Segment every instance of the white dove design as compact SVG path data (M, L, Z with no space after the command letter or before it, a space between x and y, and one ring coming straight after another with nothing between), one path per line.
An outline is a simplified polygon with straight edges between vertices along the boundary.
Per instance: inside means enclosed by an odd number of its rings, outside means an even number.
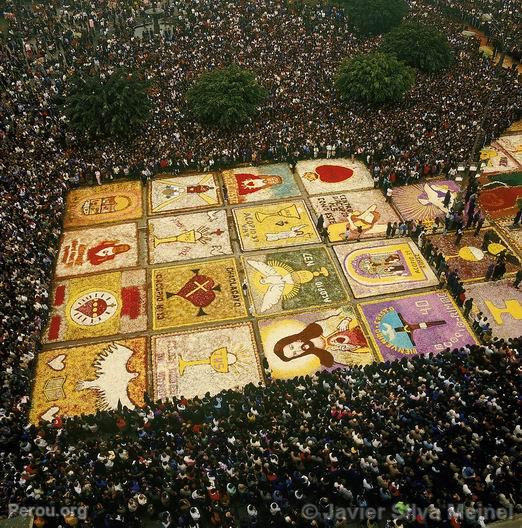
M294 286L295 282L290 272L282 275L274 268L268 264L259 261L249 260L246 262L253 268L262 274L264 278L260 279L260 283L264 285L268 285L268 289L264 295L260 312L265 312L278 303L282 296L286 285Z
M455 194L457 193L452 193L448 207L444 207L444 199L446 192L447 188L434 184L430 184L426 183L424 186L424 191L428 198L418 198L419 203L426 206L428 205L432 205L444 212L450 211L452 206L455 200Z
M122 406L132 409L136 406L129 400L127 388L130 381L138 377L138 373L127 371L127 364L133 353L132 350L118 343L113 343L108 346L96 360L94 364L97 377L93 380L85 380L78 383L76 389L79 391L90 389L96 391L98 398L98 408L101 410L112 410L117 409L119 400Z

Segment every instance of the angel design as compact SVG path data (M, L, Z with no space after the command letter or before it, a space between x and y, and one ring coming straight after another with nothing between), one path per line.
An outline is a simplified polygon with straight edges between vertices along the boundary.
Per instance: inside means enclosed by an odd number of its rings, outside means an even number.
M131 409L135 407L128 395L128 384L139 375L135 372L129 372L126 365L133 354L132 350L118 343L114 343L109 345L95 361L94 366L96 373L96 378L93 380L83 380L78 383L76 389L79 391L90 389L96 391L98 398L98 403L97 405L100 410L114 410L118 408L118 400L122 406Z
M259 282L266 290L264 294L260 312L266 312L278 303L283 298L290 298L296 295L303 284L308 283L320 275L327 277L329 274L328 270L323 266L319 271L312 272L308 270L294 270L286 264L275 261L267 262L252 260L247 260L247 264L261 274Z

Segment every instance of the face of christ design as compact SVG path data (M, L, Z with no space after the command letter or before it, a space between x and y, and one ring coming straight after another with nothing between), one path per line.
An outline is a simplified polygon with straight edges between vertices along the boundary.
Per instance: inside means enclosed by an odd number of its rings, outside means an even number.
M336 361L333 354L329 350L343 349L347 350L351 350L356 352L358 348L367 347L367 341L359 326L356 326L351 329L346 328L335 332L331 335L325 336L323 327L317 322L307 325L301 332L280 339L274 346L274 352L277 357L283 361L287 362L310 355L315 355L319 360L322 366L328 368L332 367Z
M120 253L124 253L130 250L130 244L118 244L117 241L102 241L102 242L91 248L87 252L87 258L92 265L98 265L104 262L112 260Z

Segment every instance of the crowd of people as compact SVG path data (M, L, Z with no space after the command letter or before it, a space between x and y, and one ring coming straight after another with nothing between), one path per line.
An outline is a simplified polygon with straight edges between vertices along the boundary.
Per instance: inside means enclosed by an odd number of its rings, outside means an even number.
M66 194L70 186L121 177L149 177L160 168L176 172L190 168L209 170L240 162L285 161L324 155L328 147L339 156L355 155L406 183L434 173L449 174L471 151L480 124L488 141L519 117L522 99L516 72L496 69L477 54L477 43L464 37L458 24L442 16L433 2L411 2L410 16L445 30L455 51L455 64L449 71L433 75L418 74L415 86L399 106L379 109L339 102L332 84L336 69L342 58L377 47L380 38L365 40L355 36L341 9L313 2L199 0L162 3L168 26L165 32L140 38L134 28L143 18L144 3L107 0L50 0L44 4L6 0L4 13L9 25L0 47L0 197L1 201L0 286L0 514L7 513L7 504L80 503L90 505L87 526L133 526L145 514L162 515L165 526L191 525L193 515L218 516L223 526L255 521L267 512L273 526L304 522L295 511L304 499L342 499L354 504L389 503L397 498L443 509L448 501L516 507L514 484L521 471L512 461L521 430L509 427L514 421L513 393L519 343L497 342L485 350L462 351L431 361L422 358L395 365L382 365L256 388L211 399L152 404L138 413L122 412L124 430L114 429L115 413L26 428L33 363L48 314L48 298ZM71 77L78 73L108 75L117 68L134 69L150 81L154 112L144 129L123 144L110 139L94 146L70 132L60 106ZM183 98L187 88L201 72L232 62L251 68L270 94L254 121L237 133L204 129L193 120ZM471 477L460 468L462 456L470 458ZM438 407L421 405L428 397L437 400ZM434 469L422 476L419 471L426 464ZM383 403L382 394L395 396ZM240 504L252 505L246 514ZM245 412L255 417L245 423ZM476 397L481 406L470 408Z
M474 345L428 357L420 356L287 380L274 380L266 387L247 385L243 392L227 391L213 397L150 402L140 411L119 410L25 428L20 444L20 462L8 461L2 488L13 504L54 506L75 505L84 513L64 519L70 525L135 527L145 519L161 518L164 528L208 526L319 527L346 527L342 514L355 516L355 521L370 526L379 519L370 517L370 507L380 512L396 512L389 526L440 527L483 527L485 523L520 512L520 453L522 430L519 421L520 403L517 396L522 340L495 340L488 346Z
M406 172L443 165L447 170L469 157L483 115L486 141L497 136L519 116L521 99L516 72L496 70L488 60L477 60L478 42L462 35L460 25L439 15L429 3L413 2L410 16L446 30L457 59L450 71L431 75L419 74L414 88L399 106L373 109L357 104L340 104L332 81L342 58L377 48L380 38L364 39L356 37L342 10L308 2L295 3L270 0L232 4L228 0L164 3L167 19L173 22L162 34L143 39L134 35L134 28L143 12L129 3L99 1L62 4L61 0L51 0L45 10L28 12L12 30L4 52L10 60L2 76L12 104L29 92L38 98L49 124L55 127L55 139L67 152L68 169L91 182L97 169L104 180L115 175L152 173L161 166L174 171L190 168L209 169L239 162L264 159L284 160L313 156L314 151L324 154L327 146L335 146L337 155L355 154L379 158ZM136 70L150 81L155 112L146 127L130 142L119 144L111 140L93 147L68 132L57 105L73 73L108 75L117 68ZM204 129L194 122L183 96L199 73L233 62L252 70L269 94L256 118L238 133ZM11 95L13 82L20 83Z
M474 27L479 28L488 36L492 38L494 44L498 46L501 51L506 51L520 61L522 57L521 33L522 23L522 14L518 0L431 0L432 3L443 9L448 13L465 21Z

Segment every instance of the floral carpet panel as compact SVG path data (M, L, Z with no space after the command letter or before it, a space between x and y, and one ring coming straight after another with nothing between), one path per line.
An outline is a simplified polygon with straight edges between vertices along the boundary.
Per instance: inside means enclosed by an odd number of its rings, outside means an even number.
M410 220L420 221L429 223L435 220L435 218L442 218L451 208L457 196L460 187L454 180L434 179L417 184L401 186L393 188L393 192L392 201L403 219L407 221ZM446 196L448 190L450 192L449 199L446 202Z
M149 260L151 264L165 263L228 255L232 253L226 210L210 210L205 212L189 213L181 215L153 218L148 221L148 242Z
M436 354L448 349L458 348L468 344L476 343L475 337L467 322L447 291L441 290L416 295L396 296L392 298L363 303L359 305L359 309L364 319L371 339L381 359L385 361L398 360L411 355L417 355Z
M63 415L71 416L94 413L99 410L115 410L119 405L131 408L144 406L144 394L147 389L147 346L145 336L131 339L118 339L111 341L42 351L38 356L30 416L31 422L35 423L42 419L49 421Z
M299 161L296 166L296 172L306 190L309 195L315 195L329 193L366 189L373 187L373 180L365 164L357 160L353 160L340 158L334 159L317 159L313 160Z
M490 228L481 230L475 237L474 231L465 231L458 245L455 233L433 235L428 237L431 242L444 256L450 270L457 271L462 281L467 281L484 279L489 267L495 264L498 255L504 251L507 251L506 268L506 273L515 272L518 266L518 257L511 252L509 247L496 230ZM484 245L484 236L488 237Z
M467 295L473 299L473 314L480 312L487 318L494 335L504 339L513 338L520 336L522 325L522 291L513 286L513 279L497 282L479 283L471 285L466 288Z
M355 298L367 297L438 285L438 280L414 242L410 239L405 238L346 244L334 246L335 252Z
M310 375L320 370L332 370L336 368L344 368L355 365L363 365L375 361L372 351L353 306L344 305L338 308L310 313L291 314L281 317L259 321L259 326L264 352L270 366L273 379L287 379L297 376Z
M276 202L268 204L239 207L233 209L234 218L242 250L247 251L314 244L321 241L313 220L304 201L300 200Z
M93 187L89 187L72 190L68 195L64 220L64 228L84 227L107 223L124 222L142 217L143 213L141 183L136 181L114 183Z
M317 216L323 215L328 237L331 242L372 238L384 238L386 234L387 224L401 221L394 209L386 202L382 192L376 189L357 191L310 197L310 200Z
M223 390L239 389L249 383L257 384L263 380L252 323L240 323L202 329L198 331L160 335L152 337L154 398L163 399L182 396L189 398L206 394L214 395Z
M228 203L233 204L238 204L268 200L274 200L283 199L291 197L300 196L301 193L288 164L281 163L258 166L243 167L229 170L222 172L221 176L227 191Z
M73 341L112 335L133 333L147 329L146 301L146 283L145 270L137 270L121 271L74 278L57 282L53 288L52 307L48 326L42 340L48 343L54 342Z
M186 211L198 209L204 209L216 207L222 204L222 200L218 182L214 174L210 173L201 174L186 176L172 176L164 174L150 182L149 187L149 214L153 215L167 213L173 211Z

